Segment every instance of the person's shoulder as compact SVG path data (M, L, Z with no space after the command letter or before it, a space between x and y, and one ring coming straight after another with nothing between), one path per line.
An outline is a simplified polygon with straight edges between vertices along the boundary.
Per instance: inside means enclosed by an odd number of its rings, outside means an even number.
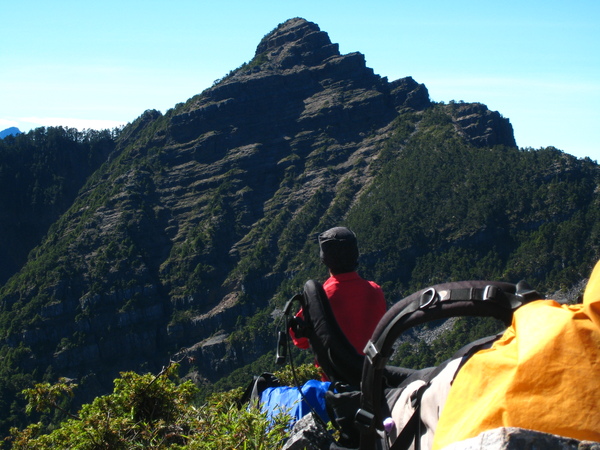
M351 272L352 276L353 279L356 280L360 281L362 283L370 285L372 287L380 290L382 288L375 282L364 278L356 272Z
M370 280L366 280L372 287L377 289L380 290L381 290L381 287L375 282Z
M373 281L367 280L367 281L371 287L373 294L374 295L378 297L383 304L384 306L385 304L385 297L382 289L378 284Z

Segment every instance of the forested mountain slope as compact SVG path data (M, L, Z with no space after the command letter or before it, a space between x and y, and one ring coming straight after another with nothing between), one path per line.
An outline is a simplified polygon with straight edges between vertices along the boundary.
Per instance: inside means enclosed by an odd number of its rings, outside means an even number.
M360 53L343 55L316 24L293 18L263 37L253 58L208 89L165 113L147 111L114 138L115 147L85 183L64 214L54 222L21 269L0 289L0 403L3 426L22 420L20 399L14 394L35 379L77 378L82 398L110 391L113 378L122 370L157 371L175 354L191 356L184 368L204 383L214 383L234 370L251 364L273 349L278 308L310 278L323 279L326 275L318 260L316 233L344 223L357 233L362 251L360 273L381 283L390 304L416 289L442 281L473 278L517 281L524 278L543 292L569 287L585 278L600 255L598 208L598 166L589 159L580 160L556 149L518 149L509 120L479 104L430 102L426 87L409 77L391 82L373 73Z
M10 135L0 139L0 256L0 285L21 268L26 261L28 253L37 245L53 223L70 207L78 192L91 174L100 167L114 149L116 144L114 139L118 132L88 130L81 132L74 129L52 128L39 128L26 134Z

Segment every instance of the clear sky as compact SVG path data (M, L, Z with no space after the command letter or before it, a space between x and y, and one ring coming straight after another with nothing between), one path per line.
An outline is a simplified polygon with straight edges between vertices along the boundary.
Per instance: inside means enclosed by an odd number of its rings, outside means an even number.
M434 102L462 101L483 103L511 120L518 146L537 148L554 146L567 153L600 161L600 0L377 0L369 1L289 0L285 1L211 0L106 0L102 1L36 0L4 1L0 29L0 130L16 125L22 132L41 126L61 125L77 128L109 128L132 121L148 109L165 111L210 87L214 81L251 59L261 38L289 18L302 17L319 25L340 48L341 53L361 52L374 72L391 80L409 76L426 85Z

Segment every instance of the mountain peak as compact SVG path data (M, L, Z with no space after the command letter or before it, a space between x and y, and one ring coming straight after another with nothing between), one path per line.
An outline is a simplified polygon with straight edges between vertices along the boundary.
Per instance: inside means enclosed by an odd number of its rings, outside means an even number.
M21 134L21 132L18 128L14 127L11 127L4 130L0 131L0 139L10 135L17 136L15 135Z
M320 30L318 25L301 18L292 18L281 24L262 39L256 49L255 58L266 57L270 63L285 69L300 65L318 65L325 59L332 56L339 56L339 45L331 43L330 39L327 33Z

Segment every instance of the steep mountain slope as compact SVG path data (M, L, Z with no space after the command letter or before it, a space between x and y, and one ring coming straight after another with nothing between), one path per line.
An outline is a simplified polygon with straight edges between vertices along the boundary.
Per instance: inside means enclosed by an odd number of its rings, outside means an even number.
M3 411L10 411L15 392L32 378L77 377L85 394L106 392L118 370L157 370L175 354L188 355L185 367L206 382L213 382L271 351L275 310L309 278L325 276L316 256L316 232L344 222L358 233L361 244L361 273L382 283L389 301L395 301L410 290L437 281L461 278L527 278L546 288L569 286L584 277L599 254L597 166L589 160L578 160L555 149L517 150L509 120L479 104L433 104L425 87L409 77L392 82L373 73L360 53L343 55L316 24L294 18L278 26L259 43L254 58L205 91L163 114L149 110L122 131L110 159L89 178L70 208L51 228L45 240L32 252L25 267L2 287L0 323L0 386Z
M89 130L85 132L60 127L56 128L39 128L23 135L23 133L0 140L0 256L0 284L2 284L25 264L29 252L39 243L50 227L71 205L79 190L94 171L98 169L115 147L114 134L107 130L99 131Z

